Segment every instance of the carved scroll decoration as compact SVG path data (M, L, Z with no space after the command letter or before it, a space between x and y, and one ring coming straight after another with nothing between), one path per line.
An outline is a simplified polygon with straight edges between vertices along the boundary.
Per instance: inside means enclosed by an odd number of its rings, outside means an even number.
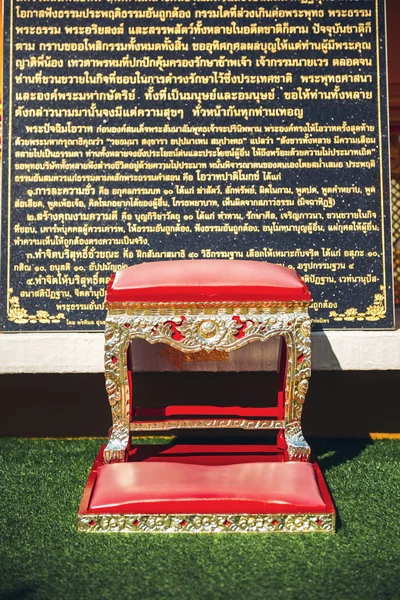
M289 460L309 460L311 450L303 435L301 425L301 417L306 394L308 390L309 380L311 373L311 322L308 314L303 314L297 319L293 328L293 345L290 349L288 342L288 372L286 380L286 414L285 439L287 443ZM289 376L289 368L292 372L292 377ZM293 390L290 388L293 380Z
M266 430L281 429L285 427L285 422L280 420L233 418L203 418L201 419L192 419L188 420L180 419L170 419L163 421L139 421L130 424L130 431L164 431L174 429L216 429L221 428L236 429L259 430Z

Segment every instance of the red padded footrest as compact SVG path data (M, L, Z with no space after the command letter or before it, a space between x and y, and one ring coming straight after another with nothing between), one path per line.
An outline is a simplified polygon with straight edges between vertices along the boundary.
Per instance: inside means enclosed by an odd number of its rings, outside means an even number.
M308 512L324 512L327 508L319 487L314 465L310 463L267 462L262 456L249 458L248 462L234 462L230 464L189 464L185 462L162 460L111 464L99 466L88 508L89 513L124 513L153 514L166 513L183 514L187 513L206 514L212 513L245 514Z

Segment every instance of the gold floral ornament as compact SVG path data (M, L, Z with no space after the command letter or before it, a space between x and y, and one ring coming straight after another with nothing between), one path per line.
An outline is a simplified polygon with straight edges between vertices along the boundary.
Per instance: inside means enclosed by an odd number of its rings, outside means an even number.
M337 313L336 311L332 311L328 314L336 321L350 321L350 322L367 320L368 321L377 321L384 318L386 314L385 297L383 293L378 293L374 295L374 303L366 308L365 312L358 312L358 308L349 308L344 311L344 313ZM384 287L380 285L381 292L384 292Z
M136 532L165 533L217 533L221 532L234 533L297 533L310 532L335 533L335 515L330 513L309 514L262 514L246 515L234 514L201 514L175 515L157 514L153 515L119 514L87 514L78 516L78 530L85 533L110 532L123 532L127 533Z
M33 323L59 323L62 319L66 319L64 313L59 313L55 316L49 315L48 311L42 310L37 310L35 315L28 314L28 311L20 306L20 300L18 296L13 296L13 288L9 288L9 302L8 317L10 321L20 324Z

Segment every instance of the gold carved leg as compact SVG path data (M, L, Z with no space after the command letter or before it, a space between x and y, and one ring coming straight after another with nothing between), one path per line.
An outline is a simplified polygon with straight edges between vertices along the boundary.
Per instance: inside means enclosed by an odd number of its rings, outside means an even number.
M293 325L293 336L287 337L288 349L287 380L286 385L286 423L284 435L287 446L288 457L290 461L308 461L309 459L311 450L303 435L301 424L302 412L311 374L311 323L308 314L303 314L298 317Z
M285 432L285 439L287 446L288 457L290 461L308 461L310 456L310 448L303 435L300 421L294 421L286 425Z
M129 329L120 321L107 318L105 330L105 370L106 388L112 413L112 426L109 441L104 452L104 463L125 461L130 444L130 433L129 429L130 413L130 393L127 366L127 352L130 340Z

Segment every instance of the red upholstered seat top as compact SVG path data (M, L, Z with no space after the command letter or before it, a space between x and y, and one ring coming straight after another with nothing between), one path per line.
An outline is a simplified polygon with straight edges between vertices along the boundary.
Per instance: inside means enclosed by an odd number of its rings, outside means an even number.
M267 302L310 301L311 297L306 286L293 270L279 265L257 261L233 260L179 260L175 261L163 261L139 264L117 272L111 279L107 291L106 302L180 302L263 301Z
M131 512L145 514L169 513L174 514L216 514L243 514L287 513L296 510L307 512L320 512L327 509L321 494L312 463L290 462L250 462L231 464L187 464L183 462L169 462L164 460L159 462L137 462L108 464L99 468L88 510L92 512Z

